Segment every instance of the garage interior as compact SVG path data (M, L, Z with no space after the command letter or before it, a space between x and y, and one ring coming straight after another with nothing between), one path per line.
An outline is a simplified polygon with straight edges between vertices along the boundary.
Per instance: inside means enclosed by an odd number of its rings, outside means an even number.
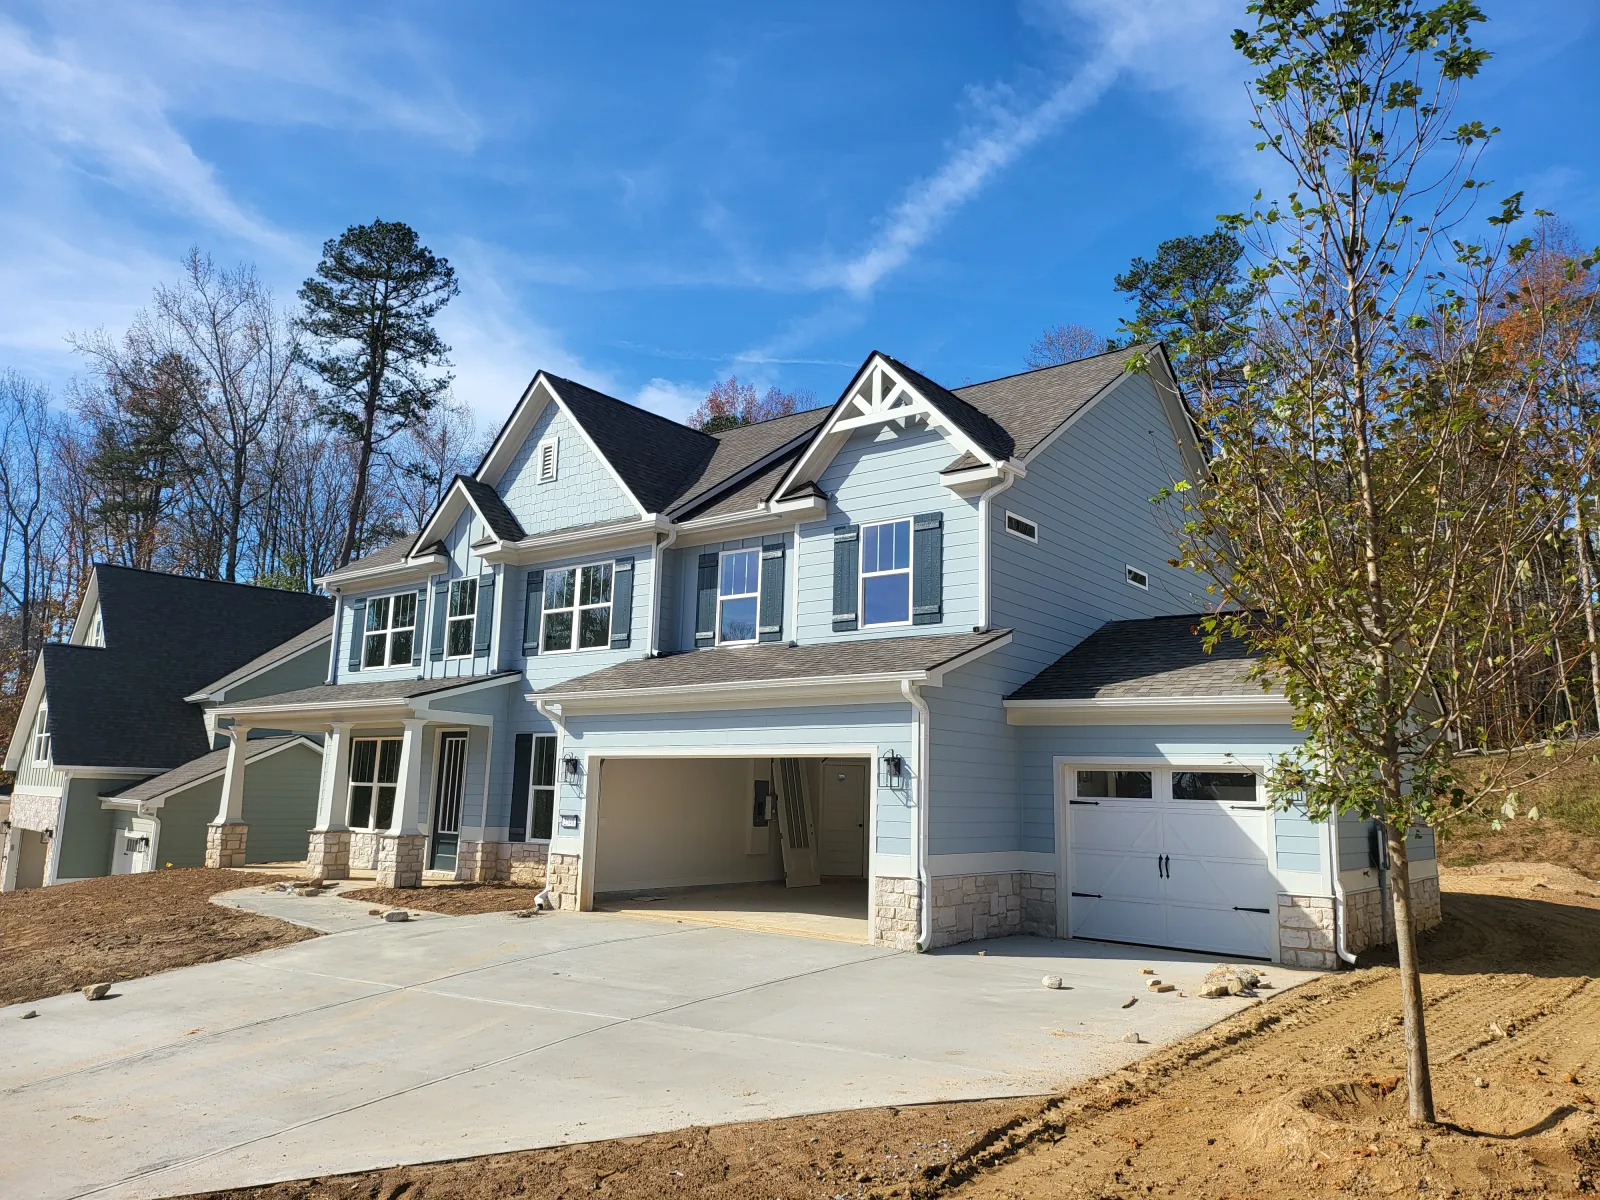
M867 758L673 757L600 759L598 825L594 854L594 908L601 910L864 943L868 940L868 897L870 762Z

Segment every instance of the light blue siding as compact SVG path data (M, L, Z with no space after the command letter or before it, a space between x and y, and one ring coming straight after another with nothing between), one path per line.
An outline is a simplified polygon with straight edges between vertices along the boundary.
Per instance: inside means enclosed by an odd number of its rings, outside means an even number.
M804 755L843 745L872 747L875 761L891 748L910 758L912 709L904 701L855 705L829 705L768 709L721 709L708 711L575 715L568 722L567 748L582 755L603 757L607 750L694 750L737 751L741 745L764 750L783 749ZM909 794L877 788L877 852L891 854L910 854L913 826ZM581 784L571 785L558 773L558 811L565 813L582 812Z
M1321 825L1311 821L1303 809L1296 808L1274 813L1275 860L1278 870L1314 872L1322 870L1325 852Z
M502 629L506 652L504 660L509 668L524 670L530 689L544 691L568 679L588 674L630 659L643 658L648 653L650 613L655 554L653 544L647 543L630 549L545 560L528 568L517 567L508 569L508 604ZM635 559L629 647L614 650L609 647L566 652L544 653L526 657L522 654L527 573L531 570L552 570L608 562L627 554Z
M975 500L959 496L941 484L938 473L961 453L943 434L923 429L907 433L885 428L857 430L823 473L818 484L832 497L826 520L801 526L798 559L798 639L807 642L969 631L978 621L978 530ZM938 624L833 632L833 531L836 525L902 518L939 511L944 517L943 621Z
M449 712L457 712L491 716L495 722L494 727L469 726L468 757L461 822L463 831L485 825L491 831L489 841L502 837L507 817L511 763L512 727L522 708L533 708L523 698L526 690L519 680L459 695L438 697L431 706L432 717L443 727L449 727ZM431 760L435 737L429 737L428 787L436 786ZM487 821L484 816L487 802Z
M540 415L516 455L494 486L528 535L532 535L641 515L608 469L589 447L585 438L558 406L550 403ZM558 479L545 485L538 482L538 444L551 436L558 439Z
M785 595L783 640L791 640L795 635L789 627L790 595L795 583L793 533L784 533L744 538L669 549L666 556L672 564L663 580L662 606L664 611L662 648L674 650L691 650L695 648L698 596L698 561L700 555L744 548L760 549L764 545L782 541L785 547ZM828 568L831 581L831 557Z
M1375 865L1371 860L1370 840L1373 823L1352 813L1343 813L1338 816L1339 858L1341 871L1362 870Z
M923 689L931 721L930 745L933 773L929 834L930 854L1012 851L1022 849L1022 819L1017 800L1017 728L1006 723L1001 700L1015 684L998 652L947 675L943 686Z

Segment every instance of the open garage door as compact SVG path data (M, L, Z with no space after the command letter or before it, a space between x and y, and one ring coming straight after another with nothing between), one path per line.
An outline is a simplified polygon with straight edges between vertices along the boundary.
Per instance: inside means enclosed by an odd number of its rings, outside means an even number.
M1072 936L1270 959L1275 938L1273 910L1276 888L1269 867L1270 814L1252 772L1099 766L1066 768L1069 930Z
M868 778L867 760L820 758L673 757L669 758L615 757L602 760L593 869L595 907L673 917L867 940Z

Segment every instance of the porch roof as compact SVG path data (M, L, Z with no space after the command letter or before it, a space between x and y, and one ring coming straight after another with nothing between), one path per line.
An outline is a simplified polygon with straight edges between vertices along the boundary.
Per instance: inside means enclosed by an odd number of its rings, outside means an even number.
M954 667L1009 640L1012 631L1001 629L977 633L890 637L798 645L772 643L749 646L708 648L632 660L554 685L537 699L554 702L654 692L810 684L830 682L922 677Z
M123 803L148 803L165 797L225 771L229 749L224 747L200 756L164 773L100 794L102 799L114 799ZM247 742L246 762L250 762L297 742L320 752L316 744L300 735L253 739Z
M521 676L519 671L501 671L489 675L426 679L403 679L358 683L320 685L288 692L256 697L233 704L220 704L216 710L222 716L247 717L259 713L284 716L312 716L325 712L332 713L347 709L378 708L403 704L412 700L485 685L508 683Z

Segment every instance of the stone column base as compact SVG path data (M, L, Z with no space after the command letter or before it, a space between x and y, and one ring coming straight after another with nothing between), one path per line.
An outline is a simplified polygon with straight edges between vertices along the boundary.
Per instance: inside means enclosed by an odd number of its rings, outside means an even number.
M1442 919L1442 912L1439 880L1438 876L1412 881L1411 888L1413 915L1418 930L1428 930L1439 924Z
M555 909L577 911L580 906L579 883L579 856L566 854L548 854L547 883Z
M242 868L245 864L246 845L248 826L243 822L232 821L223 823L213 822L207 826L205 864L209 868Z
M312 877L327 880L349 879L350 859L350 834L348 830L312 830L309 835L307 858L307 871Z
M871 943L909 952L916 952L921 918L921 898L919 880L876 876L872 881L869 939Z
M378 846L376 886L383 888L415 888L421 886L427 842L426 835L384 835L379 836Z
M1337 970L1339 965L1334 939L1334 901L1332 897L1280 895L1276 903L1276 919L1280 960L1284 965L1317 970Z

